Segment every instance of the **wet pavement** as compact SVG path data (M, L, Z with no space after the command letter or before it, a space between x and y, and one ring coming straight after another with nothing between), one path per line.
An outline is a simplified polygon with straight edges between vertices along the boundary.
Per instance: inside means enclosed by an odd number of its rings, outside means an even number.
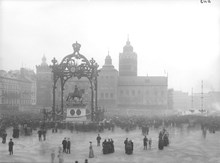
M69 130L59 131L55 133L48 129L46 141L39 142L38 138L37 131L34 131L32 136L22 136L17 139L13 139L14 143L14 155L10 156L8 150L8 141L12 134L11 130L8 131L7 144L0 144L0 162L8 162L33 163L38 162L47 163L51 162L50 153L54 149L56 154L55 163L58 163L58 147L62 145L62 140L66 137L71 139L71 154L64 154L64 163L73 163L77 160L81 163L87 158L89 163L161 163L220 163L220 132L216 132L214 135L207 132L206 138L204 138L200 129L193 129L189 130L185 129L169 128L168 131L170 135L170 145L162 150L158 150L158 137L159 129L151 129L148 138L152 138L152 150L143 150L143 135L141 134L141 130L137 129L128 133L123 130L116 128L114 132L108 131L107 130L101 133L102 140L110 138L114 139L115 153L103 155L102 152L102 147L96 147L96 137L99 132L82 132L76 133L75 130L72 134ZM124 149L124 141L126 137L134 142L134 150L133 155L126 155ZM88 158L89 152L89 141L93 141L93 147L95 158Z

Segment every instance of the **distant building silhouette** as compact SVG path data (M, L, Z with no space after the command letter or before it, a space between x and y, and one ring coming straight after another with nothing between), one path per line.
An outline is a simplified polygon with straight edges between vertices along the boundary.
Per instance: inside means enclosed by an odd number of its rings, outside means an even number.
M47 63L46 61L46 57L44 56L43 56L41 65L36 66L36 72L37 94L37 102L36 102L38 106L47 107L51 107L52 105L52 76L51 69Z

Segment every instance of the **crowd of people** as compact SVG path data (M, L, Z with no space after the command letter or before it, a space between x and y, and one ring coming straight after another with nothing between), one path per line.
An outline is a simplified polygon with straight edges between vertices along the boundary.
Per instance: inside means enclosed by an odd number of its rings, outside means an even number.
M163 148L169 145L169 134L166 129L163 129L163 130L159 132L159 138L158 145L158 149L163 150Z
M66 139L68 138L64 138L63 142L62 140L63 152L69 154L71 153L71 145L70 138Z
M125 142L124 140L125 148L125 153L130 155L131 154L133 153L133 145L134 147L132 140L128 140L128 138L126 138Z
M144 150L151 149L152 143L152 139L147 137L148 136L151 128L158 129L162 127L163 129L159 132L158 141L158 149L161 150L165 147L169 145L169 133L165 128L173 127L180 128L186 124L190 128L195 128L200 126L203 134L205 138L208 130L211 134L215 134L215 132L220 130L220 121L219 117L185 116L178 116L156 117L130 116L132 117L124 116L115 116L107 117L102 121L98 122L86 123L75 123L75 124L63 122L53 122L43 121L42 117L38 115L34 115L26 113L25 114L17 113L18 114L5 115L1 116L0 123L0 135L2 138L2 143L5 144L7 139L7 129L11 127L13 128L13 132L12 136L15 140L21 136L31 136L33 130L36 130L38 135L39 141L46 141L46 135L48 130L51 129L52 133L56 133L60 130L66 129L67 130L79 132L85 132L96 131L100 133L104 132L105 130L109 130L114 131L114 128L117 127L127 132L129 132L135 129L139 128L144 136L143 140L143 144ZM62 142L63 149L59 151L58 157L61 163L63 159L63 154L71 154L71 143L70 138L65 138ZM115 153L114 145L114 141L111 139L105 139L102 143L102 150L103 154ZM127 138L124 142L126 154L132 154L134 149L134 142ZM11 137L8 143L9 149L9 154L13 156L13 149L14 143ZM94 153L92 145L92 142L90 142L88 158L94 158ZM96 138L97 146L101 146L101 137L99 133ZM54 157L53 151L51 157L52 161Z
M105 139L102 144L103 150L102 149L103 153L104 154L114 153L114 143L113 139L108 139L108 141Z

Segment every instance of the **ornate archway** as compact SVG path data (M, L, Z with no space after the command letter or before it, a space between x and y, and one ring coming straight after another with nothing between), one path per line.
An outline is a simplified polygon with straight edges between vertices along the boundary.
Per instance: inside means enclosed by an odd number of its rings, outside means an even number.
M97 112L97 79L99 71L98 70L98 65L94 59L89 60L79 52L80 50L81 45L77 42L73 44L72 45L74 51L73 53L68 55L63 58L60 64L59 65L57 61L54 57L52 61L53 64L51 65L53 77L53 100L52 113L53 121L55 121L55 106L56 104L55 99L56 93L55 93L57 81L60 79L61 89L61 113L63 116L64 112L64 108L63 96L64 86L67 80L73 77L77 77L79 79L83 77L85 77L89 80L91 91L91 120L94 121L94 114L95 116L94 107L94 90L95 92L95 108Z

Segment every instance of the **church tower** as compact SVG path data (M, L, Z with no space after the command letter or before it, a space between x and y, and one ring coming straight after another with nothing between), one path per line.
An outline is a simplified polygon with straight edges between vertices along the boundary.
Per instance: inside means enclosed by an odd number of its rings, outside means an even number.
M36 66L37 85L37 104L38 106L47 107L51 106L52 102L52 76L51 69L47 63L46 61L46 57L44 56L43 56L41 65Z
M137 55L134 51L133 53L133 48L130 43L129 39L128 39L125 46L123 48L123 53L120 53L119 56L119 76L137 76Z

